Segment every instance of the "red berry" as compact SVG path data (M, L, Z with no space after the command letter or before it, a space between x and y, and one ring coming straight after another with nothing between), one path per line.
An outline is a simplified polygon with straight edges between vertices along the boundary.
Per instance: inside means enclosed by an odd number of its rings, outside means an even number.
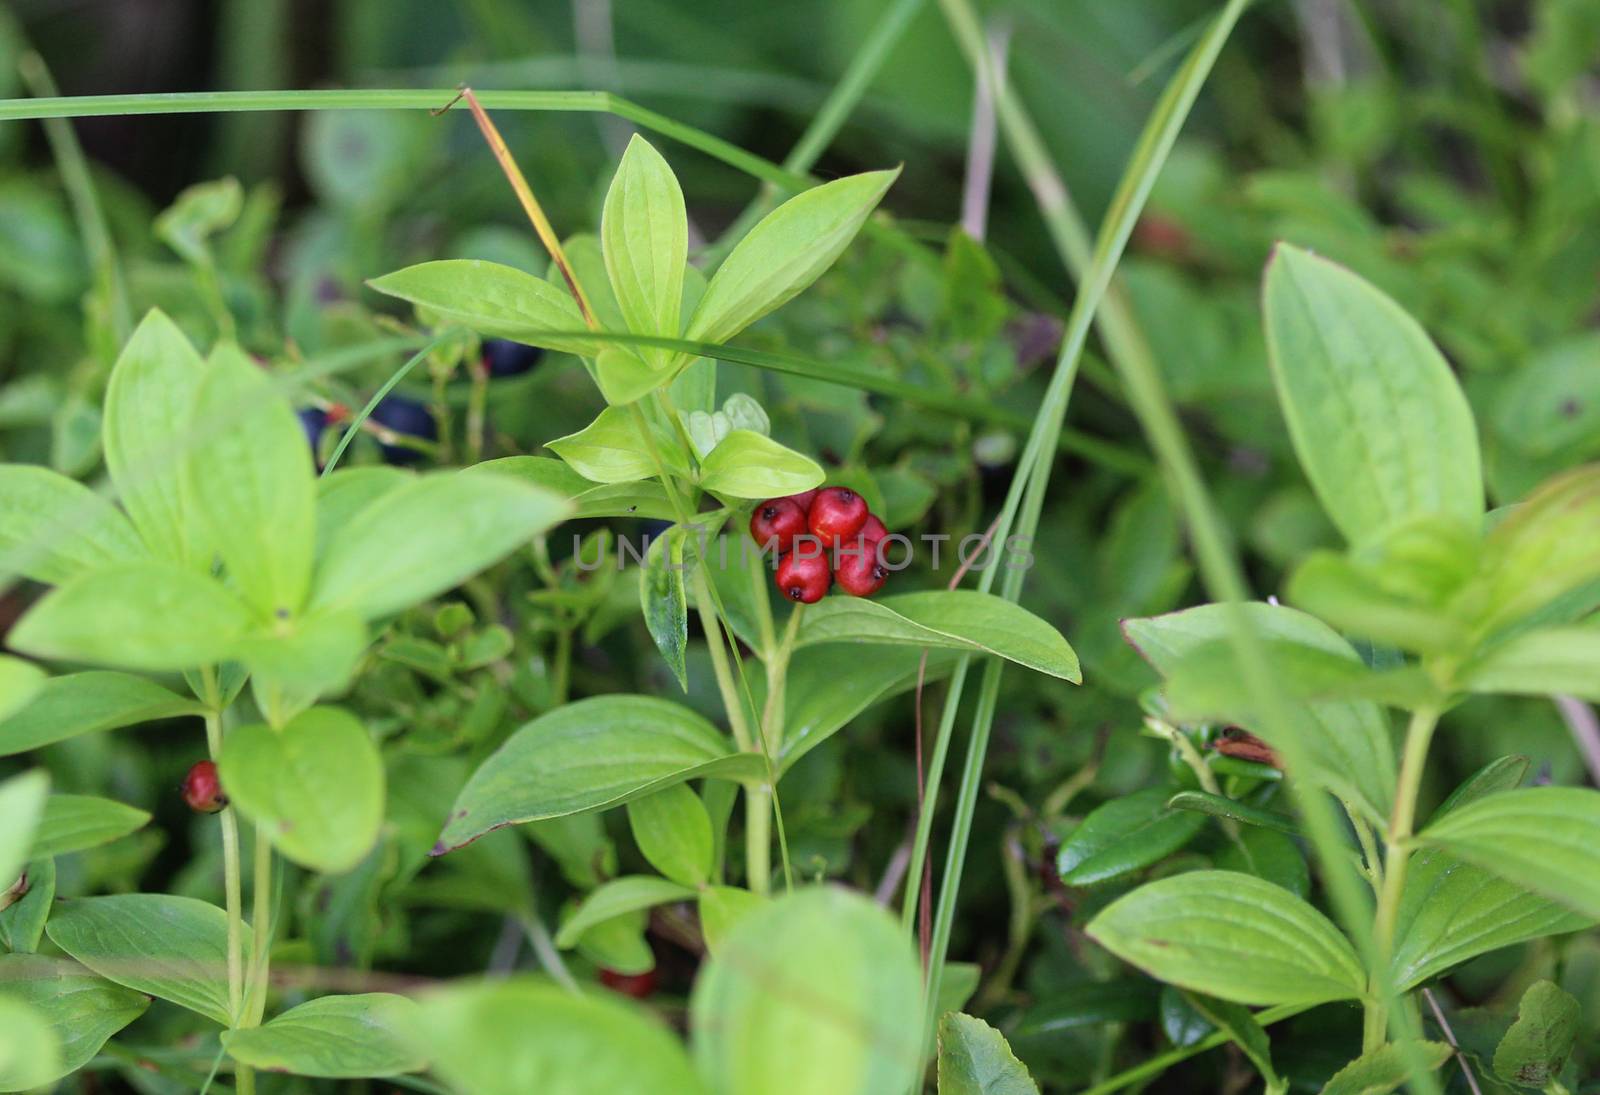
M827 559L823 554L809 555L790 553L779 562L776 571L776 584L785 596L794 601L809 604L817 602L827 593L832 580Z
M876 515L870 513L856 537L870 544L875 544L884 539L888 534L887 529Z
M787 554L792 548L795 537L807 531L805 510L789 499L768 499L757 505L751 517L750 532L756 543L764 549L770 541L776 540L777 554Z
M848 488L833 487L820 490L812 504L809 515L809 529L829 547L854 537L863 527L869 514L865 500Z
M205 813L215 813L227 806L228 800L223 793L216 766L211 760L204 760L192 765L183 783L183 796L187 804L195 811Z
M787 496L787 500L794 502L804 513L809 514L812 503L819 491L818 487L807 491Z
M601 983L616 991L638 999L646 999L654 993L657 983L656 973L654 969L638 974L626 974L607 968L603 968L598 972Z
M833 576L843 590L852 596L867 597L877 592L886 582L890 572L878 559L878 541L867 543L854 542L840 551L838 564Z

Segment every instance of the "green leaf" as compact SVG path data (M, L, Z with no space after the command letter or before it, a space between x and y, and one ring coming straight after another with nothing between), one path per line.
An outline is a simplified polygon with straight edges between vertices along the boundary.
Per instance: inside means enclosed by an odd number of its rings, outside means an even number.
M148 812L105 798L71 794L51 794L47 800L35 833L32 858L51 858L99 846L127 835L143 827L152 819Z
M81 483L41 466L0 464L0 511L7 516L0 530L0 576L19 574L43 583L58 584L93 569L146 556L146 549L126 517L102 496Z
M670 166L650 143L636 133L629 143L605 198L600 234L608 277L628 329L635 333L675 337L681 332L680 317L688 243L687 217L682 191ZM665 352L646 350L646 355L664 365Z
M30 856L34 835L48 797L49 775L42 769L35 769L0 782L0 833L5 835L0 842L0 887L8 889L19 877Z
M391 1076L423 1070L429 1062L412 1035L416 1029L416 1005L408 998L388 993L325 996L297 1006L256 1028L222 1032L222 1044L233 1059L261 1070L318 1078L347 1079Z
M195 184L182 191L172 205L157 215L152 227L156 236L188 263L209 267L213 262L208 239L235 223L243 209L243 190L238 180L231 176L223 179Z
M576 944L579 954L591 964L625 975L637 975L649 972L656 967L655 953L644 936L649 920L646 910L635 909L601 919L579 935Z
M1366 700L1407 709L1442 704L1446 699L1424 671L1413 666L1377 672L1368 669L1351 649L1336 651L1296 641L1269 639L1261 643L1261 651L1284 696L1313 702ZM1186 724L1229 719L1240 710L1249 691L1232 642L1217 639L1195 647L1172 668L1164 689L1171 718Z
M248 666L258 708L270 714L274 722L282 722L305 709L322 696L345 689L368 645L367 627L354 612L334 612L303 617L295 623L243 638L234 648L234 656Z
M1475 524L1483 515L1483 490L1477 436L1471 409L1447 362L1417 323L1392 300L1346 268L1280 242L1265 276L1263 309L1272 374L1299 461L1329 516L1351 544L1367 544L1398 525L1419 516L1448 515Z
M621 877L605 883L587 895L569 918L561 925L555 940L559 947L570 948L578 944L581 937L594 926L615 918L663 904L694 899L697 892L694 888L653 876L635 875Z
M43 1015L35 1008L19 1000L0 996L0 1091L24 1091L46 1085L62 1075L62 1056L58 1036Z
M1332 552L1314 551L1289 579L1286 595L1295 605L1349 634L1392 645L1408 651L1457 653L1471 641L1468 629L1453 613L1403 597L1383 587L1376 577L1346 557Z
M1484 539L1480 579L1469 592L1483 631L1491 631L1521 619L1600 576L1600 559L1591 547L1600 537L1600 465L1585 465L1545 481L1492 528Z
M1520 786L1530 766L1530 760L1527 756L1513 755L1498 758L1481 768L1456 788L1435 811L1431 820L1436 820L1457 807L1484 797Z
M1198 834L1205 822L1204 814L1168 808L1169 789L1156 787L1112 800L1096 808L1063 840L1057 858L1057 870L1063 883L1073 886L1086 886L1110 881L1155 863L1183 847Z
M1286 1091L1272 1066L1269 1037L1254 1015L1246 1008L1238 1004L1194 993L1184 993L1188 1004L1232 1041L1249 1059L1261 1075L1269 1090Z
M693 1054L699 1071L718 1095L894 1092L907 1089L919 1071L919 1023L921 978L911 943L885 911L865 897L830 887L795 891L746 916L730 930L697 979L690 1005Z
M320 560L334 534L345 526L349 520L379 497L415 479L414 475L399 468L387 466L366 466L362 467L341 467L317 480L316 517L317 528L315 557ZM469 470L486 467L482 463Z
M687 600L684 584L684 549L686 532L679 526L675 526L649 544L639 584L639 594L647 630L665 662L684 691L688 690L685 656L687 647Z
M1581 788L1539 787L1504 791L1458 807L1428 825L1417 838L1423 845L1438 848L1591 918L1600 918L1600 791Z
M764 218L737 245L714 274L689 323L686 339L722 343L802 292L835 262L899 174L898 169L847 176L808 190L792 198Z
M319 707L298 714L279 731L258 723L237 728L226 734L219 762L219 776L230 803L263 828L273 845L293 862L324 873L341 873L355 867L374 846L383 820L384 770L377 748L359 720L339 708Z
M631 348L620 346L605 346L594 354L594 377L607 403L617 406L633 403L665 384L671 379L671 373L664 368L654 367ZM649 352L654 348L640 347L642 352Z
M1295 721L1288 727L1266 726L1247 708L1248 698L1239 694L1240 708L1220 713L1270 742L1285 730L1299 734L1316 767L1314 773L1296 773L1301 778L1314 780L1359 807L1378 824L1387 820L1395 779L1393 747L1383 711L1371 702L1299 702L1288 705ZM1185 659L1204 647L1226 640L1231 633L1231 615L1226 605L1206 605L1161 616L1123 621L1127 638L1163 677L1174 673ZM1238 607L1263 641L1292 643L1358 663L1360 659L1348 642L1317 619L1302 612L1275 605L1249 603Z
M272 380L231 342L215 348L195 399L194 418L197 441L186 458L188 496L207 536L221 556L235 588L265 618L286 620L299 612L308 592L315 538L315 469L305 433L288 400L275 390Z
M182 670L219 661L251 624L248 608L223 585L209 577L165 562L123 564L84 575L48 593L20 620L8 639L14 648L39 657L95 663L144 670Z
M1286 815L1222 796L1199 791L1181 791L1171 795L1166 804L1170 809L1195 811L1206 815L1227 818L1252 826L1262 827L1292 836L1300 835L1295 819Z
M1215 856L1215 865L1218 869L1240 871L1276 884L1303 899L1310 895L1310 872L1304 856L1295 840L1277 828L1246 827Z
M712 776L737 780L766 777L766 764L753 754L738 754L724 735L705 719L684 706L650 696L608 695L577 701L550 712L522 726L478 768L459 795L435 851L439 855L503 826L618 805L688 779Z
M549 442L545 445L585 479L602 484L625 483L649 478L657 475L657 467L648 446L640 435L636 419L625 408L613 406L605 409L583 430ZM685 474L689 472L686 455L676 440L657 429L655 440L669 471Z
M638 481L613 484L596 484L584 478L562 461L545 457L515 456L488 461L467 469L468 473L487 471L519 477L570 499L574 506L573 518L632 517L672 521L676 516L660 483Z
M326 613L351 612L366 620L388 615L447 591L561 521L570 513L568 504L550 492L498 475L444 472L427 475L381 495L334 533L318 566L312 596L312 609Z
M703 888L699 894L698 905L702 931L709 951L715 955L733 927L768 903L768 898L739 887L714 885Z
M1252 1005L1313 1004L1362 996L1367 978L1349 943L1322 913L1276 884L1231 871L1196 871L1152 882L1115 901L1089 923L1086 933L1114 954L1165 982L1234 1002Z
M915 686L922 657L927 654L926 681L935 681L949 674L960 654L954 650L921 650L905 647L889 647L875 651L871 659L863 659L859 650L851 644L828 644L795 651L790 663L785 693L785 735L781 750L780 774L872 705ZM827 602L808 608L808 614Z
M713 867L714 841L711 819L700 797L687 785L679 784L650 795L634 799L627 804L628 821L636 843L648 862L665 876L685 886L700 887L710 880Z
M981 1020L953 1010L940 1019L938 1031L938 1095L1038 1095L1039 1090L1025 1065L1018 1060L999 1031Z
M1496 1049L1493 1060L1494 1071L1501 1079L1524 1087L1543 1088L1557 1080L1572 1053L1582 1022L1582 1007L1577 999L1549 980L1541 980L1530 986L1521 999L1517 1018Z
M1069 644L1056 628L1021 607L998 596L967 590L939 590L895 595L874 600L845 597L829 598L807 609L797 638L796 647L833 642L867 643L937 647L993 654L1031 669L1075 683L1081 682L1078 660Z
M227 978L227 914L220 908L196 899L162 894L127 894L74 899L60 904L45 927L51 941L89 969L115 983L171 1001L226 1026L230 1025Z
M56 886L56 872L54 859L37 859L27 865L24 875L27 886L27 892L0 911L0 945L12 952L26 954L36 952L55 898Z
M152 310L137 328L112 369L106 395L103 430L104 457L117 494L151 553L170 561L204 569L210 566L211 556L184 481L184 446L195 426L192 417L195 393L208 368L179 329L160 310Z
M826 477L823 469L816 462L760 433L747 429L735 429L722 439L702 462L700 481L702 487L719 495L747 499L764 499L802 492L821 485Z
M423 998L413 1040L432 1057L433 1069L452 1090L475 1095L528 1095L533 1092L567 1095L704 1095L705 1087L691 1067L676 1035L648 1013L609 994L590 993L578 996L545 981L526 977L473 983L449 988Z
M1563 627L1526 632L1492 646L1457 672L1456 683L1469 692L1526 695L1568 694L1591 700L1600 700L1600 630L1587 627Z
M43 670L29 662L0 654L0 727L17 712L27 707L42 689L47 679Z
M1410 1060L1419 1058L1431 1071L1439 1068L1453 1053L1447 1043L1431 1042L1406 1043L1391 1043L1360 1057L1337 1072L1322 1089L1321 1095L1386 1095L1397 1090L1411 1079Z
M462 325L481 334L584 356L593 356L594 340L559 337L584 332L586 325L576 303L566 289L513 267L479 260L443 260L414 265L367 282L376 291L411 302L442 322Z
M33 955L0 956L0 1002L19 1002L32 1008L45 1022L60 1049L60 1060L55 1073L44 1080L18 1086L31 1088L77 1071L93 1058L109 1038L141 1016L149 1006L149 997L99 978L74 962ZM0 1064L0 1090L18 1090L7 1080L5 1067Z
M0 756L21 753L82 734L106 730L161 719L202 713L203 705L172 692L140 676L112 671L87 671L47 679L38 695L24 708L0 723Z

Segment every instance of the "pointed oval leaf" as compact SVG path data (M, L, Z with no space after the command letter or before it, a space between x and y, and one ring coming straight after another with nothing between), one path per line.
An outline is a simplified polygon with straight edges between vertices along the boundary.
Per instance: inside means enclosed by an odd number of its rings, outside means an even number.
M59 1038L46 1019L36 1008L20 1000L0 996L0 1091L25 1091L44 1086L62 1075L62 1058Z
M640 602L648 632L667 665L684 691L688 689L686 664L688 612L684 578L684 554L685 532L677 525L649 545L639 583Z
M1026 1067L1015 1055L999 1031L981 1020L959 1012L949 1012L940 1020L938 1032L938 1095L1038 1095L1039 1090Z
M69 794L52 794L47 800L35 834L32 854L34 858L55 857L103 845L140 829L150 821L151 815L146 811L106 798Z
M681 188L669 164L647 140L635 133L629 143L605 199L600 234L607 273L628 329L635 333L675 337L681 332L680 317L688 243L687 217ZM662 351L646 351L647 356L663 357Z
M608 484L628 483L657 476L658 469L649 447L641 436L635 419L629 411L619 406L605 408L584 430L548 442L545 447L554 452L582 477L595 483ZM676 441L658 430L655 437L657 448L670 471L688 473L687 458Z
M49 775L44 769L35 769L0 782L0 833L5 835L0 841L0 887L9 888L18 878L29 859L34 835L48 797Z
M416 1005L405 997L387 993L325 996L297 1006L256 1028L222 1032L222 1042L232 1059L259 1069L317 1078L346 1079L393 1076L423 1070L428 1062L412 1035L416 1028Z
M202 712L203 705L172 692L141 676L113 671L87 671L50 678L28 705L0 723L0 756L16 754L82 734Z
M1063 840L1056 860L1061 881L1070 886L1089 886L1115 879L1155 863L1185 846L1204 827L1205 815L1194 811L1169 809L1170 789L1156 787L1114 799L1096 808Z
M672 902L690 900L696 896L695 889L667 879L644 875L622 876L605 883L587 895L560 927L555 940L559 947L570 948L577 945L582 936L592 928L614 918Z
M47 679L43 670L31 663L18 658L0 655L0 727L17 712L27 707L37 696L42 689Z
M1412 1079L1412 1061L1419 1061L1431 1070L1439 1068L1452 1054L1451 1045L1440 1042L1413 1042L1409 1043L1391 1043L1358 1058L1339 1070L1322 1089L1321 1095L1384 1095L1398 1090Z
M1253 1005L1312 1004L1362 996L1367 978L1349 942L1321 912L1279 886L1251 876L1229 871L1196 871L1148 883L1101 910L1085 931L1110 952L1166 982L1234 1002Z
M785 694L785 736L782 744L780 772L788 769L804 755L836 733L874 703L915 687L920 671L925 681L938 681L949 674L961 655L958 650L919 650L907 647L889 647L875 652L872 658L864 660L854 646L842 643L815 646L796 651L790 663Z
M636 843L648 862L665 876L685 886L698 887L708 883L713 869L714 841L712 822L701 798L687 785L679 784L651 795L633 799L626 806L630 828Z
M60 1045L60 1064L53 1079L68 1075L89 1062L112 1036L142 1015L149 1007L150 997L100 978L76 963L42 956L14 954L0 957L0 1000L15 1000L31 1006L50 1028ZM0 1091L14 1089L0 1077Z
M29 954L36 952L55 898L56 878L54 859L36 859L27 865L24 874L28 891L4 909L0 909L0 946L14 953Z
M1520 1087L1546 1088L1558 1079L1572 1052L1583 1022L1583 1010L1579 1000L1549 980L1541 980L1530 986L1521 998L1517 1018L1497 1047L1493 1059L1493 1067L1497 1076Z
M1450 367L1419 325L1394 301L1349 270L1297 248L1280 243L1266 272L1263 303L1271 371L1299 460L1330 517L1351 544L1366 544L1400 523L1420 516L1447 515L1475 524L1484 512L1478 441L1471 409Z
M0 512L6 515L0 527L0 576L19 574L43 583L58 584L92 569L145 557L148 553L128 519L105 498L81 483L41 466L0 464Z
M746 499L762 499L802 492L820 486L826 477L823 468L810 458L750 429L734 429L723 438L702 462L700 482L705 489L721 495Z
M469 328L479 333L584 356L594 354L594 340L561 338L584 330L586 325L573 297L563 288L513 267L480 260L441 260L414 265L370 281L369 285L379 292L411 302L441 320Z
M1589 547L1600 535L1600 465L1585 465L1546 480L1496 524L1484 538L1481 579L1467 594L1481 614L1481 625L1487 632L1522 619L1600 576L1600 561Z

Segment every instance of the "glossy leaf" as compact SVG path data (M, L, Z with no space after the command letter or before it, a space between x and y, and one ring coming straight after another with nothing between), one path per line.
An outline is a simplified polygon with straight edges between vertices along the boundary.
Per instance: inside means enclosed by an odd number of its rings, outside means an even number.
M29 859L35 831L47 800L49 781L48 773L42 769L35 769L0 782L0 833L5 835L0 842L0 887L8 888L16 881Z
M129 894L81 898L61 903L45 927L51 941L90 970L117 984L176 1003L226 1026L229 1020L227 977L227 915L221 908L195 899L162 894Z
M630 140L608 190L602 214L600 235L608 277L628 329L635 333L676 337L681 330L680 313L688 246L687 216L682 191L672 170L660 153L637 133ZM662 358L662 351L645 350L646 357Z
M83 575L45 595L18 623L8 639L14 648L36 656L153 671L187 669L219 661L252 624L248 609L232 592L208 576L167 563L151 562L121 565Z
M143 543L126 517L105 498L79 482L45 468L28 465L0 464L0 513L7 515L0 532L0 576L18 574L46 584L58 584L85 572L111 564L139 559L148 555Z
M34 955L0 956L0 1001L18 1001L31 1007L44 1020L60 1048L60 1062L52 1079L69 1074L84 1066L98 1053L107 1040L143 1014L151 1003L147 996L102 979L74 962ZM16 1090L5 1082L0 1080L0 1090Z
M874 652L872 659L863 660L855 646L841 643L814 646L796 651L790 663L785 696L785 738L782 746L781 769L786 770L876 702L914 687L924 651L905 647L888 647ZM926 681L934 681L948 675L960 654L954 650L927 650Z
M832 597L808 608L797 638L797 647L834 642L867 643L945 648L993 654L1048 675L1077 683L1082 680L1077 657L1064 637L1050 624L1015 604L997 596L969 590L941 590L893 595L875 600L845 597Z
M1280 887L1260 879L1229 871L1196 871L1152 882L1113 902L1092 920L1085 931L1110 952L1166 982L1234 1002L1253 1005L1310 1004L1359 997L1365 992L1366 976L1348 941L1322 913Z
M699 887L709 882L713 866L714 842L711 819L700 797L686 784L678 784L653 794L633 799L626 805L628 821L636 843L648 862L665 876L684 886Z
M221 556L233 585L264 619L287 619L299 612L308 592L315 539L315 469L304 431L287 399L275 389L271 379L233 344L225 344L214 350L194 400L195 442L187 454L185 489L208 539Z
M554 452L582 477L596 483L607 484L624 483L651 478L659 473L649 447L639 433L637 421L629 411L621 407L607 407L583 430L546 443L546 447ZM688 468L686 456L675 440L658 431L654 440L669 471L687 474Z
M610 695L580 700L543 715L520 728L478 768L459 795L435 851L440 854L503 826L617 805L686 780L706 776L735 779L765 776L765 765L752 754L738 754L722 733L698 714L678 704L648 696Z
M222 785L232 805L262 827L274 846L290 860L314 870L337 874L354 868L374 846L382 823L385 779L381 757L365 727L353 716L339 708L319 707L300 713L278 731L259 723L239 727L226 734L218 766Z
M675 526L649 544L639 584L639 594L646 627L658 650L681 687L687 692L688 684L685 662L688 618L684 571L685 531Z
M498 475L443 472L425 476L385 493L355 515L333 535L316 571L311 607L324 613L351 612L367 620L387 615L451 589L565 518L571 509L566 502L550 492Z
M770 1095L869 1095L906 1089L919 1070L918 1023L922 982L910 941L885 912L864 896L829 887L795 891L746 916L726 934L718 951L702 969L691 998L691 1033L694 1061L716 1095L739 1095L757 1090Z
M1582 788L1540 787L1504 791L1461 806L1429 824L1417 839L1425 845L1438 848L1589 917L1600 918L1600 791Z
M1300 848L1292 838L1278 829L1247 826L1241 829L1236 840L1232 840L1214 857L1217 869L1240 871L1279 885L1296 896L1306 900L1310 895L1311 884L1309 867Z
M1419 325L1391 299L1347 269L1298 248L1279 243L1265 277L1263 309L1272 374L1299 461L1329 516L1351 544L1365 544L1409 519L1440 514L1475 523L1483 514L1483 486L1473 414L1448 364Z
M262 1070L331 1079L349 1079L392 1076L421 1070L427 1066L427 1058L413 1037L416 1026L416 1005L405 997L387 993L324 996L296 1006L256 1028L223 1032L222 1043L232 1059Z
M563 1095L704 1095L706 1089L690 1065L677 1036L651 1015L609 994L589 993L579 996L543 980L523 977L479 982L449 988L423 998L414 1039L433 1060L432 1068L453 1090L476 1095L528 1095L532 1092L559 1092Z
M1202 813L1168 809L1169 789L1151 788L1111 800L1092 811L1083 822L1063 839L1057 858L1057 869L1063 883L1072 886L1087 886L1109 881L1149 866L1183 847L1199 833L1206 820Z
M1397 1090L1411 1079L1411 1061L1420 1060L1431 1070L1439 1068L1452 1054L1451 1046L1441 1042L1417 1042L1409 1044L1391 1043L1358 1058L1339 1070L1322 1089L1321 1095L1386 1095Z
M1260 827L1291 835L1299 835L1299 829L1295 819L1286 815L1223 796L1200 791L1180 791L1169 798L1166 803L1171 809L1190 810L1212 816L1228 818L1252 826Z
M586 325L573 298L565 288L512 267L479 260L445 260L420 263L374 279L368 283L376 291L411 302L443 322L458 324L482 334L585 356L594 353L594 341L559 337L584 331Z
M145 811L107 798L70 794L52 794L47 800L35 834L32 853L33 858L51 858L99 846L132 833L149 822L152 815Z
M1499 1078L1519 1086L1545 1088L1559 1077L1573 1051L1576 1040L1583 1026L1582 1006L1576 998L1549 980L1541 980L1530 986L1521 999L1517 1018L1496 1049L1493 1060L1494 1071Z
M657 905L695 899L696 889L666 879L643 875L620 877L605 883L587 895L571 916L563 923L556 936L557 945L566 948L574 947L583 935L596 925L620 916L648 909Z
M849 243L899 174L898 169L847 176L800 193L766 216L738 244L714 273L689 323L685 338L720 344L799 294L829 268Z
M702 462L700 481L702 487L721 496L748 499L764 499L802 492L820 486L826 478L823 469L816 462L760 433L747 429L735 429L722 439Z
M938 1031L938 1095L1038 1095L1039 1090L1026 1067L1015 1055L1000 1032L980 1019L958 1012L949 1012L940 1019Z
M137 675L110 671L89 671L50 678L27 706L0 723L0 756L20 753L82 734L202 712L202 706Z

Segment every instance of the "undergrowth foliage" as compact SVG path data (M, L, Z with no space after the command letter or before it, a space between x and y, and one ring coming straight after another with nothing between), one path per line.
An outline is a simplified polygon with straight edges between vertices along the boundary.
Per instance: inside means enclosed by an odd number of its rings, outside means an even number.
M1556 784L1516 752L1440 788L1438 754L1460 709L1513 696L1600 702L1600 470L1558 447L1506 456L1453 364L1396 295L1310 247L1277 243L1246 313L1265 338L1257 385L1309 490L1295 484L1280 597L1256 598L1204 478L1130 302L1163 297L1116 271L1137 226L1156 224L1146 207L1195 99L1246 4L1233 0L1203 24L1145 129L1092 245L1009 88L1000 115L1078 289L1065 317L1017 316L989 250L957 232L931 262L942 308L876 330L885 352L924 363L914 381L873 365L817 319L893 311L871 297L884 257L933 253L888 214L899 168L810 182L652 114L650 122L789 191L764 194L721 244L700 248L677 172L645 135L626 141L590 231L560 235L477 96L461 93L544 250L506 244L359 276L394 314L297 314L318 353L260 339L225 272L229 251L264 254L228 234L251 210L234 180L191 187L154 224L189 279L181 307L131 313L111 255L93 323L108 366L94 401L78 393L48 461L0 463L0 571L19 609L0 662L0 989L0 1092L88 1083L114 1070L140 1090L310 1091L370 1079L426 1092L711 1095L1019 1095L1072 1088L1109 1095L1226 1045L1229 1091L1581 1091L1592 1023L1556 950L1600 924L1600 790ZM986 780L993 727L1027 706L1092 713L1051 727L1090 737L1097 672L1166 762L1145 770L1100 740L1038 797ZM1059 544L1049 480L1062 449L1138 481L1117 500L1101 547ZM110 730L171 754L173 810L146 811L62 762L104 746ZM1155 457L1064 430L1080 369L1121 392ZM1495 952L1534 954L1490 1008L1461 1007L1443 988ZM960 550L890 568L880 547L924 521L965 532ZM129 853L174 816L190 827L193 858L157 890L141 886L160 839ZM1009 900L1009 922L961 930L963 871ZM860 392L897 401L889 436L908 455L873 467L865 438L885 423ZM939 801L957 720L972 724L952 811ZM1024 389L1024 319L1058 352ZM850 769L873 793L839 810L825 791ZM1181 525L1211 602L1187 605ZM998 857L972 840L988 807L1004 811ZM847 862L852 842L882 853L879 880ZM548 456L505 441L519 412ZM945 13L965 45L977 23L962 0ZM1105 769L1119 789L1073 813ZM975 454L971 468L943 459L951 435ZM906 830L872 843L875 808ZM1007 555L1053 564L1035 584ZM912 6L895 4L881 33L898 34ZM1109 361L1084 358L1096 322Z

